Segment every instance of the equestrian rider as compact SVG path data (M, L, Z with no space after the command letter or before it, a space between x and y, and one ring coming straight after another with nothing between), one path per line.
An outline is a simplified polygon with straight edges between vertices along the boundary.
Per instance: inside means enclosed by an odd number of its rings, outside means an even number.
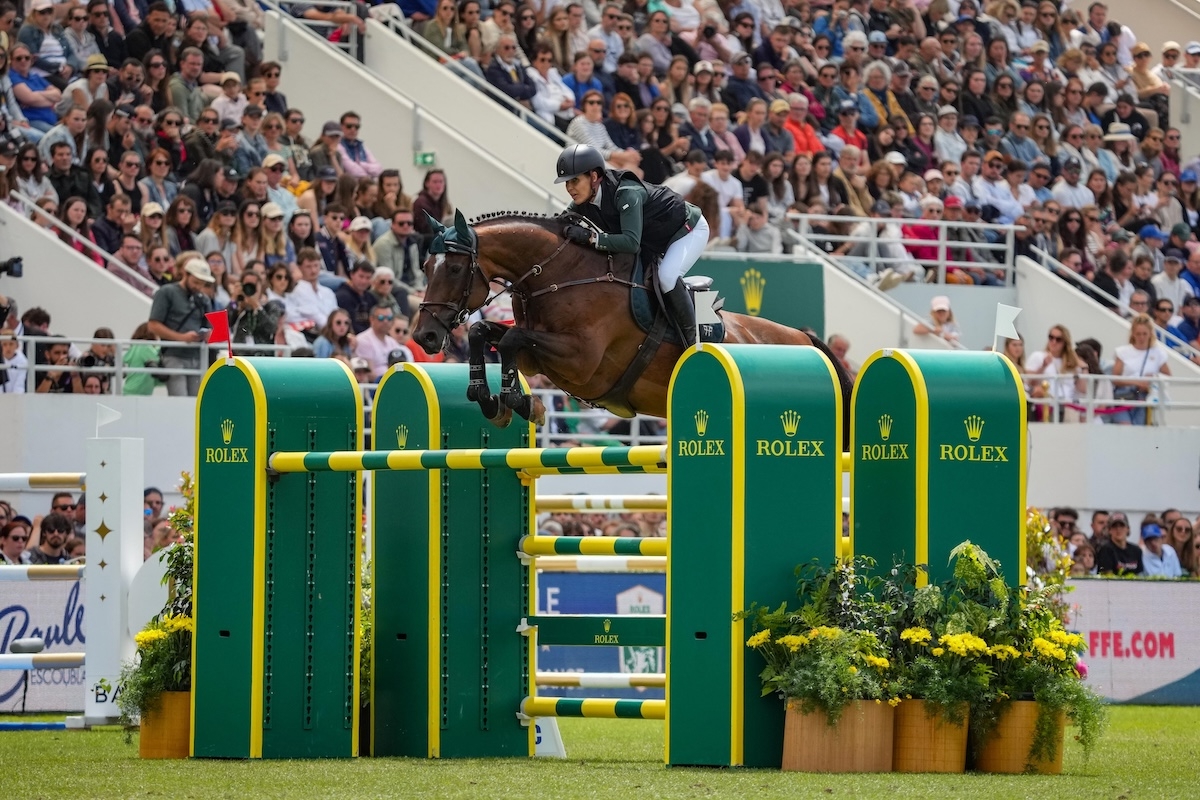
M573 144L564 149L557 161L557 183L564 183L573 201L569 208L595 224L600 232L578 225L567 225L562 234L569 240L610 253L645 253L648 258L661 256L657 277L667 312L688 346L696 343L696 321L694 308L683 278L707 246L710 230L698 207L684 201L679 194L662 186L644 183L632 172L607 168L601 152L586 144Z

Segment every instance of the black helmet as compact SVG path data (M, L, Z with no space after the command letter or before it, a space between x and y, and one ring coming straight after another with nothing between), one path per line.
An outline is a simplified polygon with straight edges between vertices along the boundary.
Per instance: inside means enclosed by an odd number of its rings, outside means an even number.
M600 152L590 145L582 144L573 144L564 149L558 159L556 167L557 177L555 184L564 183L579 175L594 170L605 170L605 161Z

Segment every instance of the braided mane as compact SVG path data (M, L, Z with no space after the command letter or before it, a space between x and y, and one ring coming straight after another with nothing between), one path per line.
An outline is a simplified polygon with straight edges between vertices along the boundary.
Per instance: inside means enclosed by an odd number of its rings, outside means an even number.
M538 214L530 212L514 211L499 211L486 213L469 220L469 224L473 226L482 223L491 223L509 221L530 223L538 227L558 233L557 226L573 222L577 223L583 218L575 212L565 210L554 214Z

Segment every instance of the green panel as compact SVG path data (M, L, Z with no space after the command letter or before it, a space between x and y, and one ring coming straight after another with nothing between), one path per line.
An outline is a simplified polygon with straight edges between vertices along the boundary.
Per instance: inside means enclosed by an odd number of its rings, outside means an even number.
M528 493L515 472L505 467L476 471L441 471L431 492L428 473L377 473L375 508L376 669L374 690L379 707L374 713L377 755L456 757L530 756L530 736L515 715L528 689L525 639L515 632L528 606L527 574L514 554L528 526ZM468 375L465 365L423 365L440 409L440 431L428 431L428 401L415 375L400 373L390 378L375 400L376 448L393 450L400 445L395 433L401 424L409 427L406 449L416 449L413 430L435 438L438 449L528 447L528 427L516 421L507 429L494 429L465 398ZM431 545L437 555L433 586L440 587L435 607L430 608ZM433 707L436 741L429 735L429 709ZM388 392L390 382L403 379L404 391ZM496 386L500 375L494 368L489 376ZM436 653L432 676L428 653ZM429 519L440 520L431 530Z
M565 615L528 616L528 624L537 626L538 645L591 646L641 646L660 647L665 645L665 616L620 617L608 615Z
M742 509L734 507L733 433L733 398L728 375L715 359L702 352L690 351L673 379L669 420L670 438L669 542L667 612L669 621L667 659L668 688L667 705L668 764L674 765L725 765L730 764L733 679L731 663L732 555L731 530ZM701 433L698 420L707 420Z
M795 566L817 559L825 565L834 562L841 533L841 391L825 356L812 347L760 346L727 346L737 364L744 383L746 401L745 434L746 438L744 608L755 602L770 607L795 599ZM759 675L765 664L756 651L744 648L744 766L779 768L782 758L784 707L776 696L762 697Z
M247 758L250 754L250 727L255 521L256 456L254 399L245 375L236 369L217 368L210 374L198 406L198 427L196 521L193 687L194 699L194 755L198 757ZM230 432L230 443L225 445L222 423L228 420L223 430ZM244 462L239 448L246 448Z
M1023 583L1024 563L1021 554L1025 511L1022 497L1024 445L1023 394L1006 362L995 353L974 353L917 351L909 353L919 366L928 386L930 430L928 549L931 581L937 582L950 577L949 552L968 537L1002 563L1007 581L1015 587ZM963 520L972 520L968 529Z
M713 288L725 297L725 309L731 312L759 316L796 328L806 327L815 330L819 336L825 337L825 301L823 279L823 267L819 264L762 258L738 259L705 254L691 271L691 275L705 275L714 278Z
M853 479L851 497L851 531L854 554L874 557L881 568L889 568L896 558L913 562L917 554L918 512L916 434L917 406L912 381L900 361L886 356L869 362L858 376L852 411L852 429ZM959 520L976 519L973 514Z

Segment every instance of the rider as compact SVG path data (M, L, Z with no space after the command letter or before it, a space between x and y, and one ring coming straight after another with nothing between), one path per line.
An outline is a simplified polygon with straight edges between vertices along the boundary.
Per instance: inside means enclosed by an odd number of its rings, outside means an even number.
M696 314L683 279L708 244L709 228L699 209L668 188L645 183L629 171L608 169L600 152L587 144L573 144L564 149L557 161L557 183L564 183L573 201L569 208L597 225L599 233L580 225L568 224L562 235L579 244L587 244L601 251L617 253L636 253L640 250L651 256L661 256L657 274L667 313L678 328L687 347L696 343Z

